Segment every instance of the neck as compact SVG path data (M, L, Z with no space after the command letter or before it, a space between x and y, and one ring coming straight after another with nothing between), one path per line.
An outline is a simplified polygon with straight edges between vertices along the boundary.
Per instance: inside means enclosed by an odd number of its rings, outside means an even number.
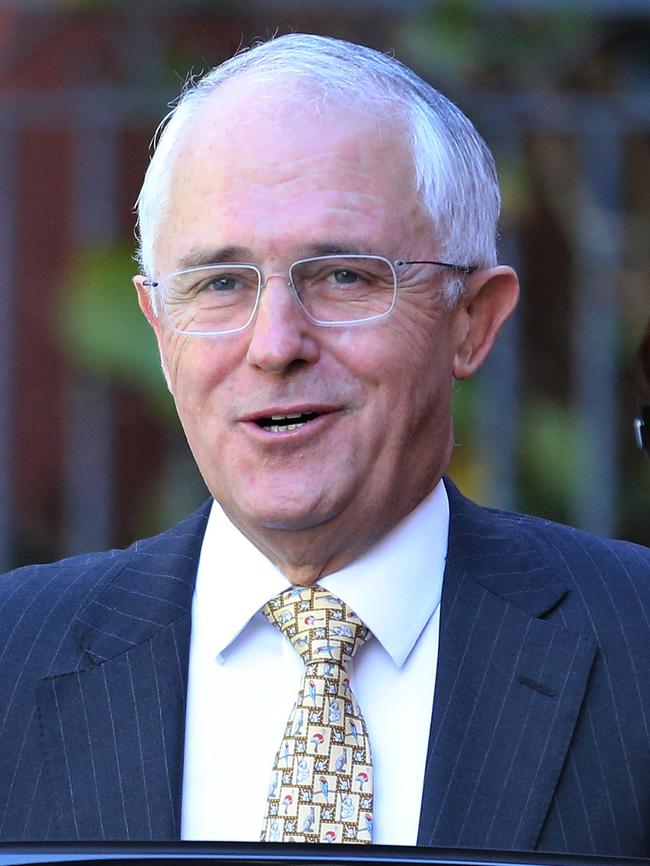
M387 514L384 510L375 514L362 514L355 520L347 514L342 514L317 526L298 529L270 527L251 524L240 516L224 508L225 512L232 523L296 586L310 586L326 576L342 569L359 558L403 520L434 489L438 479L432 485Z
M311 586L326 575L339 570L362 555L384 533L379 531L372 534L360 533L351 538L345 537L332 526L325 525L299 530L281 529L253 526L239 520L236 514L225 512L232 523L296 586Z

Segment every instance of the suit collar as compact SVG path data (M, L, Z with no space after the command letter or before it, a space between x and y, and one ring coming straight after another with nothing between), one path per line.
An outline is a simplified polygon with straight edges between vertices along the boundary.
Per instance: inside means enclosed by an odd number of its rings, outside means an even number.
M440 649L418 842L425 845L531 850L536 844L566 757L566 753L581 707L596 650L594 640L539 618L555 610L568 591L562 574L548 564L549 557L540 543L540 522L535 532L527 518L485 510L464 499L449 481L447 485L451 508L450 537L441 608Z
M531 532L531 521L538 527L544 521L533 521L525 515L484 508L462 496L451 480L446 477L445 484L450 502L450 525L447 561L448 569L445 578L448 588L456 583L455 576L467 575L497 596L535 617L542 617L560 603L568 590L563 577L548 561L539 546L539 528Z
M211 504L210 499L196 512L176 526L158 536L140 541L127 550L115 552L115 567L108 572L100 590L93 599L80 613L71 627L88 659L97 664L107 661L150 639L158 632L179 617L190 612L200 551Z

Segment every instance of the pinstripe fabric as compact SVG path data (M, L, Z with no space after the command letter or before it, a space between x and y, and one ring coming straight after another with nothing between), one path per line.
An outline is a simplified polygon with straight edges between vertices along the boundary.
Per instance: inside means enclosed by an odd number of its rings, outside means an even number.
M466 500L448 483L451 509L450 542L443 589L440 651L419 835L423 845L522 848L650 857L650 552L643 548L601 540L544 521L482 509ZM130 548L17 571L0 578L0 839L163 839L178 838L191 594L207 515L207 507L169 532Z
M570 851L650 857L650 550L597 538L534 518L485 510L461 498L449 484L451 507L450 542L441 609L441 644L419 837L419 844Z
M191 597L208 510L207 506L168 533L139 543L128 550L73 558L53 565L22 569L0 579L0 839L171 839L179 836L181 782Z

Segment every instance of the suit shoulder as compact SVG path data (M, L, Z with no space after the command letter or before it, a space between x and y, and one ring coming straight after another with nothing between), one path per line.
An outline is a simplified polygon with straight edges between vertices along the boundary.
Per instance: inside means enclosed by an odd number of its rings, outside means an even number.
M648 658L650 653L650 549L623 541L606 539L546 519L478 506L451 491L450 532L448 556L449 571L457 586L469 576L484 588L535 617L593 640L607 663L616 666L625 660Z
M568 565L577 559L601 568L605 566L614 571L621 570L630 574L638 572L650 579L650 548L624 540L604 538L574 527L530 515L491 509L486 509L511 532L517 532L523 539L563 561Z
M156 536L136 541L128 548L81 554L51 563L26 566L0 575L0 644L24 630L46 622L53 631L64 629L72 617L101 592L122 569L136 562L146 572L155 574L158 564L164 561L166 571L173 569L177 560L179 569L187 567L186 563L197 558L209 511L210 501L203 507L174 527Z
M495 568L514 573L520 568L527 571L546 571L547 575L560 576L574 583L587 583L594 577L601 577L611 588L614 584L629 585L632 581L643 593L650 593L650 549L630 542L603 538L573 527L535 516L480 506L461 496L454 487L448 485L451 509L450 547L453 546L453 553L461 558L489 557Z
M126 550L108 550L110 551L81 554L55 562L24 566L0 575L0 618L14 602L20 601L21 606L25 605L41 596L49 597L63 593L83 593L87 587L101 582L103 576L126 554Z
M34 580L45 584L54 578L62 582L73 580L77 573L87 574L96 570L101 572L127 561L134 556L156 555L161 552L167 552L186 543L191 545L202 538L212 502L210 499L196 511L171 528L152 536L136 540L127 547L77 554L53 562L28 565L0 574L0 596L10 585L20 582Z

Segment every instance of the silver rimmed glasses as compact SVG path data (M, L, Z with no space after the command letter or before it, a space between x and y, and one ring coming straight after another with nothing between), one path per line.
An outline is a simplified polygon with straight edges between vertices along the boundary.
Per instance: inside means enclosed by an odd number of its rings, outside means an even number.
M414 264L432 264L470 274L475 268L441 262L430 262L397 260L393 262L382 256L372 255L347 254L317 256L296 261L289 267L288 284L296 300L311 321L320 326L347 326L384 318L395 308L398 290L397 268ZM255 316L266 280L260 268L253 264L235 262L200 265L175 272L157 281L146 280L143 284L154 289L166 318L173 330L190 335L213 336L237 333L247 328Z

